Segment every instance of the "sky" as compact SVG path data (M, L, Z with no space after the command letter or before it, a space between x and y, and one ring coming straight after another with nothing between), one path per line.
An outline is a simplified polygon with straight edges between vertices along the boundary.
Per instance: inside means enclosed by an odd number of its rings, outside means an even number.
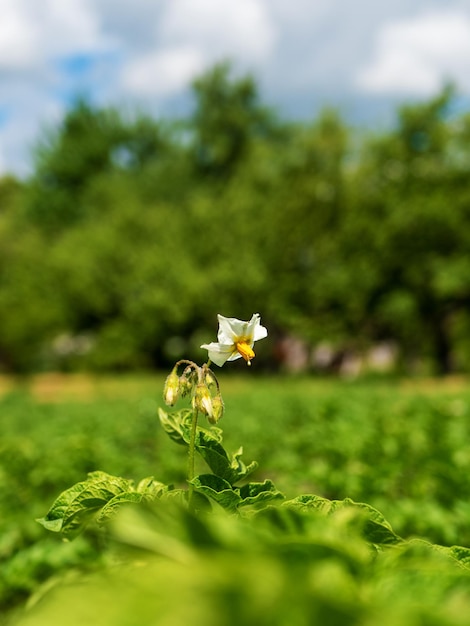
M33 148L48 129L56 127L76 96L85 97L97 106L118 106L127 111L144 111L166 118L187 113L191 81L218 62L231 59L235 73L251 73L257 81L262 101L273 108L283 117L312 119L323 106L334 106L353 124L378 127L392 123L397 104L434 96L447 80L456 83L461 101L470 105L470 0L396 0L392 3L375 0L177 0L0 0L0 176L9 173L22 177L31 173Z

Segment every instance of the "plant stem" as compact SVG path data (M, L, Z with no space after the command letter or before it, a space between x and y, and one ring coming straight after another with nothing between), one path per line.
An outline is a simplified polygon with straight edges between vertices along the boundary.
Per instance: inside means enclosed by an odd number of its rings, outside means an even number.
M188 481L190 481L194 478L195 472L195 443L197 428L198 412L198 408L193 409L192 417L190 439L189 447L188 468ZM194 489L193 485L189 482L189 504L191 505L192 498Z

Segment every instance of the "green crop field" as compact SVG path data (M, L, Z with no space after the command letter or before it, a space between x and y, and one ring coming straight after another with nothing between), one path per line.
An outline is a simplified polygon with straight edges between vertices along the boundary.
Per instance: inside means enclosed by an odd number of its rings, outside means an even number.
M173 502L125 507L108 533L91 521L86 530L67 543L34 520L45 516L58 494L97 470L136 481L150 476L179 490L186 487L187 447L175 444L162 429L157 413L162 401L163 376L113 379L48 377L16 384L2 380L0 400L1 437L0 442L0 613L5 623L29 626L58 623L109 626L155 624L316 624L405 625L470 624L470 515L470 385L442 383L363 382L231 376L225 373L220 379L226 414L217 426L223 428L224 446L232 453L242 445L245 463L256 460L259 465L249 479L259 484L269 479L284 496L264 506L245 507L246 513L190 514ZM369 527L348 500L368 504ZM297 500L304 493L321 497L316 500ZM203 460L198 459L197 472L205 472Z

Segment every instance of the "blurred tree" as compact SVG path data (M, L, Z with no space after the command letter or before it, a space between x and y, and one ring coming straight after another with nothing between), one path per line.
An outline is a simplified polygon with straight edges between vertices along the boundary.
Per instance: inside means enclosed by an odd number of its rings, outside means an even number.
M18 208L23 200L24 184L22 183L12 175L7 175L0 178L0 216L8 212L11 213L18 210Z
M248 147L255 138L267 136L275 132L277 127L273 114L260 104L255 81L250 77L232 78L230 64L224 63L216 66L204 74L193 83L193 90L196 100L196 107L190 123L190 127L193 138L194 161L199 174L211 175L224 178L231 173L247 154Z
M139 117L133 122L126 122L115 109L97 109L79 99L70 109L58 129L50 133L40 143L36 151L35 173L31 182L27 210L29 218L49 232L56 232L73 225L76 221L90 216L99 217L100 211L86 202L86 190L99 176L117 170L130 170L139 168L165 150L166 141L157 123L146 117Z
M310 340L318 340L330 333L337 334L346 316L347 293L335 295L334 291L339 285L341 268L337 266L339 238L345 208L344 199L344 163L348 148L348 131L335 111L325 110L312 125L296 125L291 128L289 137L280 150L272 150L263 166L273 172L270 191L259 201L269 203L265 209L266 223L262 245L265 252L270 282L276 282L266 295L269 308L277 319L278 325ZM338 296L342 307L341 319L337 316L335 309ZM349 285L343 285L342 291L352 292Z
M311 345L327 339L333 346L361 348L382 339L397 341L408 361L415 357L427 359L445 373L456 366L470 367L470 225L470 115L450 116L454 95L449 87L429 101L401 109L396 127L375 137L360 137L358 151L352 134L338 114L327 109L309 123L282 123L260 104L253 78L232 77L228 65L217 66L195 82L196 109L191 119L163 123L141 115L128 120L115 109L96 109L84 102L74 103L61 125L42 142L36 154L36 171L26 184L10 179L0 180L0 323L4 331L0 341L0 362L15 369L66 364L55 358L51 347L55 336L89 337L89 351L67 365L122 369L161 365L183 347L186 356L200 357L199 345L212 332L217 313L247 318L259 310L272 335L296 335Z
M43 365L43 350L45 343L53 337L62 324L63 319L62 300L58 293L59 286L56 282L48 262L47 247L40 233L33 227L18 221L15 214L0 218L0 326L2 330L0 334L0 368L12 371L30 371L41 369Z
M426 103L404 107L400 112L396 130L364 145L364 157L352 184L354 200L346 233L349 240L360 242L361 248L353 252L364 268L367 257L370 263L369 272L374 276L364 308L370 312L372 333L388 335L399 340L408 354L429 354L441 373L450 372L455 365L453 359L452 316L470 304L470 284L466 278L470 271L470 212L468 184L463 181L469 172L470 150L459 137L469 129L460 121L450 120L445 116L453 97L453 89L445 88L437 97Z

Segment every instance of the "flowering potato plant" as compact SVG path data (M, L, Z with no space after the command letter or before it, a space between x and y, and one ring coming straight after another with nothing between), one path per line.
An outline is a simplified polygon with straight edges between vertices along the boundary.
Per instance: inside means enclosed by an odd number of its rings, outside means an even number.
M242 447L230 455L224 447L221 429L216 426L224 413L224 406L218 380L211 368L212 361L220 367L227 362L243 357L249 366L255 355L253 348L255 342L267 336L267 329L261 325L259 314L254 314L249 322L219 315L218 343L202 344L202 348L208 350L209 360L201 366L191 361L184 359L177 362L165 381L163 393L164 403L172 408L180 398L187 398L190 407L169 412L160 407L158 414L161 425L172 440L188 448L188 489L177 489L157 481L152 477L143 478L136 486L132 480L113 476L101 471L91 472L86 479L63 492L55 501L46 516L38 520L47 529L68 536L76 535L92 520L101 525L108 521L124 503L136 503L177 496L180 501L194 510L218 505L227 510L234 511L244 506L259 506L268 502L285 498L268 479L263 482L250 482L240 485L257 467L256 461L246 464L242 461ZM195 476L195 457L196 453L204 460L210 472ZM199 416L206 416L209 427L199 426Z

